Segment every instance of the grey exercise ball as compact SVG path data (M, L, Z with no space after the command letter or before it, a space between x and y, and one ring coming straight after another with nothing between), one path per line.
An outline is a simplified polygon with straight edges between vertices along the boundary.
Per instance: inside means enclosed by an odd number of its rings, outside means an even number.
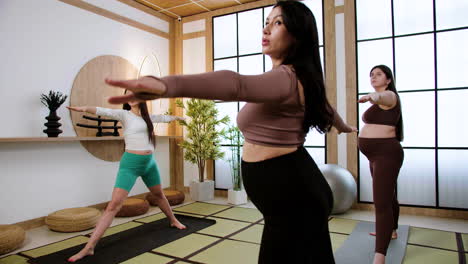
M354 178L349 171L335 164L324 164L319 166L319 168L324 176L330 187L332 191L334 200L332 214L338 214L343 213L350 209L354 202L357 196L357 187L356 182Z

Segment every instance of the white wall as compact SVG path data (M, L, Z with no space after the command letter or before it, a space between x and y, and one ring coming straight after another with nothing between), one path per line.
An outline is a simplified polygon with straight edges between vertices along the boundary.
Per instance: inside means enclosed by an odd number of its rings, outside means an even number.
M55 0L1 0L0 5L0 57L3 61L0 65L0 96L2 103L0 137L36 137L45 136L43 131L48 109L40 103L39 95L53 89L69 95L75 77L82 66L95 57L103 55L114 55L123 57L138 67L145 55L155 52L161 65L162 75L168 75L169 55L169 43L167 39L149 33ZM56 210L70 207L83 206L109 201L119 162L107 162L96 158L87 152L79 142L41 143L0 143L0 224L9 224L44 216ZM155 153L163 180L163 187L169 186L169 148L167 139L158 139L158 145ZM75 136L68 111L63 106L57 111L61 119L63 133L59 136ZM130 195L147 192L140 179ZM131 19L136 19L133 11ZM69 105L68 99L63 105Z
M194 74L206 72L206 41L205 37L183 40L183 74ZM198 169L197 165L188 162L184 160L184 185L189 187L191 180L198 180ZM205 31L205 20L198 20L183 24L183 33L188 33L201 31ZM188 134L184 130L184 135ZM205 174L206 177L206 171Z

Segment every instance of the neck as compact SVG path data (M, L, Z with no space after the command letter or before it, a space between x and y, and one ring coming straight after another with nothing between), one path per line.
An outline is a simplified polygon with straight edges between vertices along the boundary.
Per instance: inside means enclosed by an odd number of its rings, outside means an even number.
M275 68L281 65L283 61L283 58L277 57L270 57L271 59L273 68Z
M141 115L140 110L138 107L132 107L130 111L135 114L137 115Z
M386 91L387 87L388 86L383 86L379 87L374 87L375 91L378 92L382 92Z

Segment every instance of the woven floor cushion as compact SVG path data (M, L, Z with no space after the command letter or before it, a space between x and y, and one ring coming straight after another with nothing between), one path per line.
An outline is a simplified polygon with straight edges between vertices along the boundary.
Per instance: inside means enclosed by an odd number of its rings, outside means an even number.
M149 209L149 204L146 200L134 198L129 198L124 201L124 202L122 207L118 213L117 212L116 216L121 217L128 217L141 215L146 213Z
M183 192L174 190L163 190L164 194L166 197L168 201L171 206L177 205L183 203L185 199L185 196ZM156 198L156 196L151 193L148 193L146 196L146 200L148 200L150 204L154 206L158 206Z
M98 209L85 207L78 208L70 208L57 211L48 215L45 221L50 230L61 232L76 232L86 230L95 227L99 218L101 213Z
M17 249L22 245L25 239L25 237L26 233L25 233L24 229L19 226L15 225L0 225L0 255L8 253Z

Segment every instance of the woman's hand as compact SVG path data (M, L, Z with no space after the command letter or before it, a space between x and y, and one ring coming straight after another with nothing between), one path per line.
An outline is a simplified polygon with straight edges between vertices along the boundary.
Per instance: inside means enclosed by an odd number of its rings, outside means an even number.
M86 112L87 108L86 106L67 106L65 107L72 111L81 112Z
M361 103L369 102L375 105L380 98L380 94L376 92L375 93L371 93L361 97L362 98L359 98L358 102Z
M165 93L167 89L164 83L158 79L153 77L145 76L138 79L128 80L117 80L106 78L105 82L110 85L121 88L126 89L132 92L126 95L109 97L108 101L112 104L120 104L125 103L131 101L143 101L159 99Z

